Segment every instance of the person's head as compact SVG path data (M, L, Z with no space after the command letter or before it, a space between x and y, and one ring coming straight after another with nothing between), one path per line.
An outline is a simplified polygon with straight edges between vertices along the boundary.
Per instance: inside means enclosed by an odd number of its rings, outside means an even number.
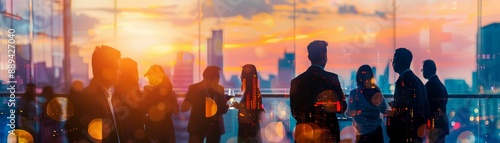
M429 79L430 77L431 76L436 74L437 68L435 62L432 60L428 59L423 62L423 66L422 70L424 78Z
M397 48L395 52L392 63L394 71L397 73L400 73L407 69L409 69L412 61L413 56L412 55L411 51L405 48Z
M34 100L36 96L36 85L33 83L29 83L26 85L26 89L23 99L30 101Z
M218 85L220 77L220 71L221 69L219 67L215 66L209 66L204 70L203 75L204 80L203 78L203 80L209 83L213 86L214 85Z
M94 51L92 55L92 66L94 78L100 82L102 84L107 87L109 87L117 84L120 74L120 61L121 53L117 50L111 47L107 46L97 46Z
M257 76L257 71L255 66L251 64L247 64L242 67L241 79L243 84L242 85L242 90L244 90L248 87L246 86L250 86L254 84L256 85L258 84L253 82L255 81L256 83L258 79Z
M315 64L320 66L325 67L325 66L327 62L327 49L328 43L324 41L320 40L316 40L312 42L307 46L308 54L308 59L310 60L311 64Z
M129 58L124 58L120 60L121 64L120 69L121 73L120 78L120 82L127 82L134 83L138 83L139 79L139 75L137 65L138 65L137 62Z
M152 65L148 70L144 76L148 78L149 84L155 86L161 84L166 76L164 71L161 66L157 65Z
M42 91L42 95L47 98L53 98L55 94L53 88L50 86L46 86L44 87L43 87Z
M372 69L369 65L363 65L357 70L356 77L356 81L358 86L360 86L371 87L375 85L374 82L374 77Z

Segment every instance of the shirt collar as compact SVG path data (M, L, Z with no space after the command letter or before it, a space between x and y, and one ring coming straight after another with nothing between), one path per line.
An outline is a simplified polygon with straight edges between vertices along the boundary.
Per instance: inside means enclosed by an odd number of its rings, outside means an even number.
M316 66L324 70L324 67L321 66L316 64L312 64L311 67L314 66Z
M403 76L404 74L411 71L410 69L408 69L404 70L401 74L400 72L399 77Z

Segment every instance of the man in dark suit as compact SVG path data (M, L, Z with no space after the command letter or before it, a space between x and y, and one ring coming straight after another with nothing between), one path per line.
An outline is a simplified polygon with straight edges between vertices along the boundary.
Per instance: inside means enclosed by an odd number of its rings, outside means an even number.
M206 137L206 143L219 143L222 135L225 131L223 115L227 112L229 107L226 103L227 101L224 92L224 88L219 84L220 74L220 68L215 66L208 66L203 73L203 80L190 86L187 93L182 105L182 112L187 112L191 107L191 113L190 118L188 124L188 131L190 134L189 143L202 143Z
M428 99L431 116L431 128L433 124L433 129L429 136L430 142L437 143L444 143L446 137L449 133L448 118L446 114L446 109L448 98L448 94L446 89L436 74L437 68L435 62L432 60L427 60L423 62L423 68L422 70L424 78L428 79L428 81L425 85L427 92Z
M399 74L399 78L397 79L395 87L394 100L391 104L392 110L387 120L387 132L390 139L390 143L419 142L423 142L424 133L428 128L427 122L428 123L430 114L429 111L429 107L427 93L423 84L421 81L410 69L412 58L412 54L407 48L397 48L392 63L395 72Z
M69 98L71 103L73 103L75 107L75 115L69 119L65 127L70 142L79 142L83 141L98 142L120 143L124 137L118 117L115 114L115 110L112 103L112 94L109 89L112 86L117 84L120 73L120 57L121 55L119 51L113 48L106 46L99 46L96 47L92 56L92 62L93 74L94 76L89 85L84 89L82 91L80 95L72 96Z
M311 66L303 73L291 81L290 98L290 103L292 115L297 121L297 125L295 129L296 133L295 142L340 142L340 131L336 113L341 113L345 111L346 107L345 96L343 92L337 75L333 73L323 70L327 62L327 42L323 41L312 41L307 47L308 53L308 57L311 62ZM310 126L314 130L315 134L312 136L306 134L310 130L305 130ZM321 133L315 132L319 129Z

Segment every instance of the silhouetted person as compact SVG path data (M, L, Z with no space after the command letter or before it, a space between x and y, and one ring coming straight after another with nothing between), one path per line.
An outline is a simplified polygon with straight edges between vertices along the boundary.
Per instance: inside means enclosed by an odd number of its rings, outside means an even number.
M387 104L379 88L375 85L374 75L371 67L367 65L363 65L357 70L356 76L357 88L351 91L349 95L347 111L349 115L353 117L353 125L357 130L360 134L360 139L359 137L358 143L384 143L382 126L382 120L380 117L380 113L385 114L388 109Z
M428 79L428 81L425 85L427 93L431 118L432 120L431 125L434 125L433 133L429 134L430 142L439 143L444 143L446 137L449 133L449 127L446 107L448 99L448 93L445 87L440 80L436 74L437 68L435 62L432 60L427 60L423 62L423 68L422 70L424 78Z
M97 46L92 55L92 68L93 78L88 86L84 88L80 95L76 96L70 96L70 100L75 106L75 115L69 119L66 125L67 134L70 142L90 141L93 142L97 141L102 142L118 143L123 142L123 132L118 117L115 113L115 108L113 107L112 98L113 93L109 89L118 83L120 71L120 60L121 55L119 51L111 47L105 46ZM98 128L102 126L102 131Z
M32 135L33 135L33 140L34 138L37 143L38 137L37 126L38 126L37 122L39 119L37 114L37 110L36 105L37 107L36 94L36 85L32 83L28 83L26 86L26 90L24 94L21 97L19 105L19 111L20 119L19 128L24 130L28 132Z
M346 108L345 96L342 90L337 74L325 71L324 68L327 62L327 42L323 41L312 41L307 47L308 53L308 57L311 62L311 66L303 73L291 81L290 98L290 104L293 117L297 120L297 124L295 138L296 142L340 142L340 133L339 124L336 113L343 113ZM303 130L303 125L307 124L317 130L321 129L321 135L314 134L314 138L311 138L307 135L305 135L308 131Z
M238 143L258 143L262 142L260 132L260 128L261 116L264 111L260 89L258 85L258 80L257 71L255 65L248 64L243 66L242 73L241 72L242 89L243 95L239 103L234 103L234 106L239 109L238 116L238 124L239 122L238 131Z
M144 128L145 113L143 100L145 100L145 97L140 90L139 85L139 75L137 65L135 61L129 58L121 59L121 68L120 66L121 75L118 84L114 87L114 91L113 100L116 108L115 112L117 117L122 123L125 137L124 138L126 142L142 142L140 143L148 142Z
M149 85L145 86L144 89L145 94L147 94L145 102L147 115L145 127L147 136L154 142L163 143L175 143L175 130L173 124L172 118L172 114L177 115L179 112L179 108L176 95L173 90L173 86L169 78L165 74L162 68L158 65L152 65L149 69L145 75L149 81Z
M188 124L188 132L190 133L189 142L192 143L202 143L206 137L206 143L219 143L222 135L225 131L223 115L227 112L229 107L226 103L227 102L226 98L224 94L224 87L218 84L220 77L220 68L215 66L208 66L203 73L203 80L190 86L186 95L186 97L182 104L181 110L184 112L188 111L191 107L191 111L190 118Z
M395 84L394 100L391 105L392 109L391 113L387 120L387 132L391 143L416 142L422 142L423 135L424 131L428 128L427 124L430 117L428 100L426 91L423 83L410 69L411 62L413 57L411 52L405 48L396 49L392 63L394 70L399 76ZM420 136L418 132L420 129Z

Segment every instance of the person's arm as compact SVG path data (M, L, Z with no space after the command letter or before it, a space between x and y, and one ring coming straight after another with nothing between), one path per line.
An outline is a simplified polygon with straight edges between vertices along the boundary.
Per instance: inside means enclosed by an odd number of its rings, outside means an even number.
M298 99L300 95L299 94L298 88L298 84L296 80L297 79L295 79L291 81L290 96L290 104L292 115L295 119L297 119L299 118L300 108L300 102L299 104L300 99Z
M192 86L189 86L188 91L186 94L186 96L181 106L181 110L182 112L186 112L191 108L194 94L193 91L194 93Z
M341 104L341 108L339 113L344 113L346 110L347 106L345 94L344 94L340 84L340 82L337 75L335 75L334 88L335 91L337 92L338 96L339 103Z
M227 105L227 101L224 92L224 88L221 86L220 85L217 89L217 94L218 92L221 97L219 98L218 99L219 102L217 104L219 111L221 111L221 115L222 114L228 113L227 112L229 108L229 105Z
M358 109L356 107L358 102L356 98L357 94L356 93L356 89L355 89L351 91L348 98L347 110L347 114L352 117L356 116L358 111L357 111Z
M171 97L172 103L171 101L172 105L172 109L174 110L172 110L174 115L178 115L179 111L179 106L177 100L177 96L175 92L175 90L174 92L172 89L171 94L172 92Z

